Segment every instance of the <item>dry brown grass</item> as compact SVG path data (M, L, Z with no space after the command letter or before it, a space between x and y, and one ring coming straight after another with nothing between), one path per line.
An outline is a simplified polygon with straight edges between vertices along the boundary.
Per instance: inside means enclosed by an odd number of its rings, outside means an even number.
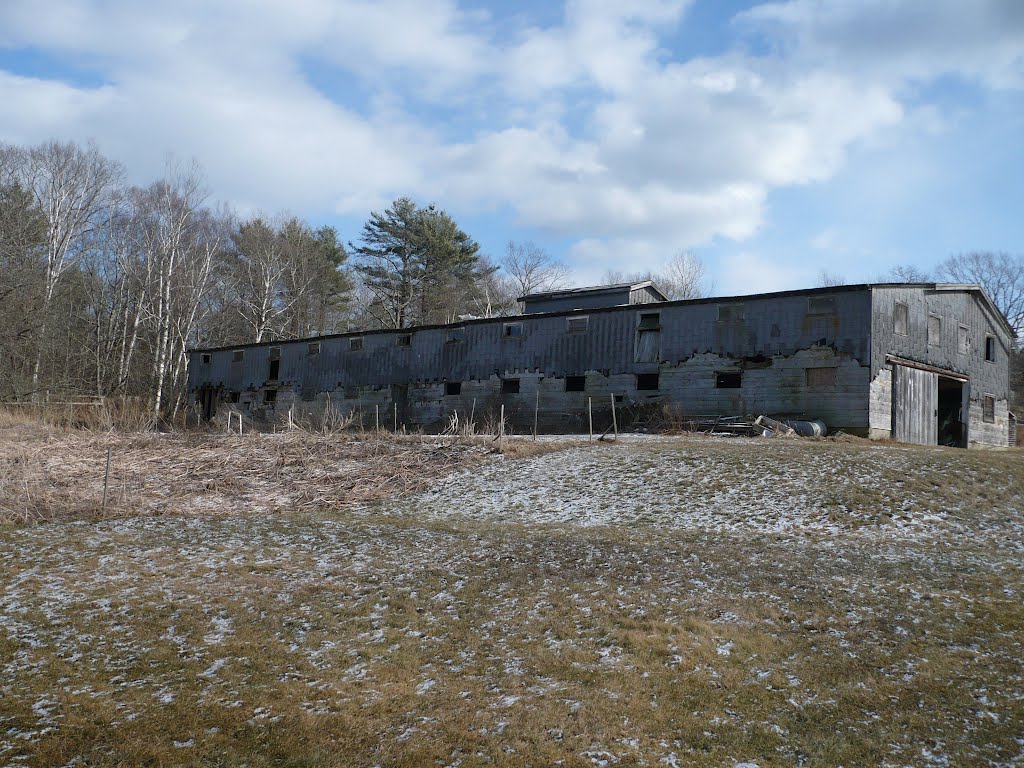
M450 472L486 461L499 445L486 437L452 438L363 433L320 434L297 431L279 434L249 433L242 436L203 432L141 433L99 432L22 425L0 431L0 524L116 517L128 515L272 513L374 502L419 490ZM510 457L527 456L558 449L558 443L504 440L500 449ZM102 505L107 450L112 453L106 505Z

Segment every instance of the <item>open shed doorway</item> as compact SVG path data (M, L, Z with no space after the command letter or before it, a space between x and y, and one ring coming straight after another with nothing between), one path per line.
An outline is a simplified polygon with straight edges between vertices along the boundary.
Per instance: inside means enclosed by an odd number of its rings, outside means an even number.
M936 412L937 424L937 439L939 445L967 448L967 421L965 416L968 412L967 383L961 380L939 375Z

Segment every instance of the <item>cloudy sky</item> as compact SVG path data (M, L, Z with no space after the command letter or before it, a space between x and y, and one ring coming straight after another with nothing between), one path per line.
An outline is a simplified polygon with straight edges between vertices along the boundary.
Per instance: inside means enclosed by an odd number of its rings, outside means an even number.
M125 163L132 181L145 184L160 175L168 153L201 161L213 197L244 213L290 211L355 239L368 214L404 194L445 208L495 257L509 239L534 241L571 264L579 283L595 282L606 269L653 269L678 250L691 250L708 264L718 294L812 286L823 269L854 282L875 279L895 262L929 267L951 253L979 248L1024 253L1024 2L1017 0L784 0L762 3L733 0L523 0L217 0L0 0L0 141L27 145L51 138L96 141L105 153Z

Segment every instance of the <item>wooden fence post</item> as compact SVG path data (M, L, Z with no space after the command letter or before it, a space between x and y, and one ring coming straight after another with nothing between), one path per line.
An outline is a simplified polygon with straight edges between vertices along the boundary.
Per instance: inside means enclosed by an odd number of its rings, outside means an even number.
M611 395L611 402L613 425L615 440L618 436L616 411L615 406L615 396L613 392Z

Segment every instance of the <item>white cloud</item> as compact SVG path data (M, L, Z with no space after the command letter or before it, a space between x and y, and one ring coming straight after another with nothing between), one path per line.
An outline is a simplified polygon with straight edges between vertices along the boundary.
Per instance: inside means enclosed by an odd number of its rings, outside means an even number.
M0 111L0 140L29 144L48 137L94 139L143 182L158 175L166 151L201 159L215 194L245 210L289 208L311 216L338 213L361 217L400 194L412 194L462 211L512 210L519 224L576 240L569 253L584 273L598 277L606 268L655 269L670 253L724 237L742 241L760 231L771 189L828 180L842 168L852 148L928 112L926 105L905 106L902 94L909 80L959 72L995 88L1021 85L1023 6L1015 2L979 2L968 15L952 0L909 3L793 0L766 5L741 15L742 26L783 42L772 55L754 56L741 50L677 61L662 46L674 27L687 22L688 0L570 0L560 23L501 29L489 14L461 9L453 0L424 3L413 0L304 0L286 5L271 0L142 4L119 0L52 0L45 15L30 0L10 0L0 8L0 47L40 49L99 75L100 88L0 73L0 102L16 107ZM305 74L310 63L337 77L338 101L314 87ZM775 266L760 272L756 258L744 253L734 265L776 285ZM726 264L718 288L734 285Z
M813 285L822 267L815 265L806 265L796 266L782 262L770 260L762 255L744 251L725 256L714 275L716 293L720 295L740 295L805 288Z

